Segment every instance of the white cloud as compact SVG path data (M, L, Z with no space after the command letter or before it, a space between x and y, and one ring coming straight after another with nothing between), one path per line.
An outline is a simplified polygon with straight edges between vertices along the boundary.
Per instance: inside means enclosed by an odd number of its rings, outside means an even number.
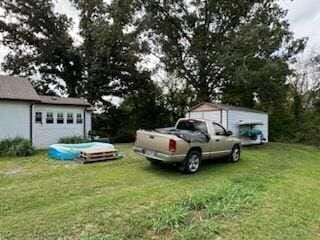
M280 0L280 4L286 9L288 9L288 15L287 17L291 25L291 29L295 34L295 36L299 38L304 37L309 37L308 49L316 48L316 47L320 46L320 34L319 30L320 22L320 0L297 0L293 1L289 0Z

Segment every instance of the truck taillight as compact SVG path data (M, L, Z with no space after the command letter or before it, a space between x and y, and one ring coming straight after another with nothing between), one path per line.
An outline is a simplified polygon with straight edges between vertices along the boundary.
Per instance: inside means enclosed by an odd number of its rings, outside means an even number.
M176 141L172 139L170 139L169 142L169 151L172 152L176 152Z

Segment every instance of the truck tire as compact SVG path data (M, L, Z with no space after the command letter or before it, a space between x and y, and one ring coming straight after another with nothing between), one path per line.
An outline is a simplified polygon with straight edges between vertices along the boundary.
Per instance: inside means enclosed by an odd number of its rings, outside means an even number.
M236 146L233 146L231 153L229 157L229 161L233 163L239 162L241 154L241 150L239 145L234 145Z
M180 169L183 173L189 174L193 174L197 172L199 169L201 165L201 155L199 151L193 150L189 152L184 162L181 164Z

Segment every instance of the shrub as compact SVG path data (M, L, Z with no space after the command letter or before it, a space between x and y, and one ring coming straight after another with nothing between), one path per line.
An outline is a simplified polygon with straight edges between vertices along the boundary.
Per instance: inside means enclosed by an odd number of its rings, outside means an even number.
M239 184L229 185L229 184L214 190L204 192L190 198L185 201L183 205L188 209L195 211L199 211L204 210L209 216L213 216L223 214L232 213L237 211L248 206L251 206L254 202L256 193L253 190Z
M114 137L111 138L111 142L114 143L129 143L134 142L135 138L135 133L134 131L130 131L124 128L123 128L119 130Z
M0 156L25 156L29 156L33 154L34 153L34 149L32 146L32 145L31 141L21 138L16 138L12 139L6 139L2 141L0 141Z
M91 141L88 139L83 138L80 136L71 136L73 137L68 137L60 138L59 143L66 144L72 144L87 143Z
M173 230L185 225L186 223L186 218L188 214L188 213L187 209L182 206L177 204L169 207L164 208L159 211L158 215L152 218L151 221L152 227L154 231L159 232L168 229Z

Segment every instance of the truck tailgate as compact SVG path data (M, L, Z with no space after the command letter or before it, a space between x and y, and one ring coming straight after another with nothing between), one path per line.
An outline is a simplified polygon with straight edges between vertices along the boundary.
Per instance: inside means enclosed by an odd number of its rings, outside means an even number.
M135 145L137 147L143 148L147 150L151 150L162 153L166 154L170 154L169 149L169 141L170 139L179 140L176 136L167 134L163 134L152 131L139 130L137 133Z

